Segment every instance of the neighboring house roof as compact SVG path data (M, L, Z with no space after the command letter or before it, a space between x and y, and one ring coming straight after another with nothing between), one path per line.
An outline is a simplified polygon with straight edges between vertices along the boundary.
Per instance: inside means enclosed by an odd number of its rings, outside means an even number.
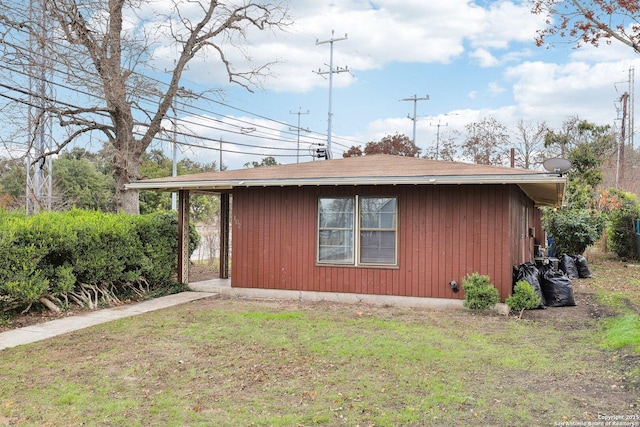
M455 162L439 161L419 158L389 155L367 155L367 156L343 158L310 162L215 172L209 172L171 177L142 180L126 185L127 189L172 191L187 190L198 192L216 192L227 191L237 187L352 185L451 184L516 184L539 206L553 206L561 203L566 179L557 173L544 173L530 170Z

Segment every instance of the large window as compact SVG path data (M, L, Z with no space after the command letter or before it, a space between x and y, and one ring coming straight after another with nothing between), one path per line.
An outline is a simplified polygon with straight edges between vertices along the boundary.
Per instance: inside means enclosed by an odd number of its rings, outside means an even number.
M397 265L396 237L397 233L397 198L393 197L356 197L319 198L318 209L318 262L332 264Z

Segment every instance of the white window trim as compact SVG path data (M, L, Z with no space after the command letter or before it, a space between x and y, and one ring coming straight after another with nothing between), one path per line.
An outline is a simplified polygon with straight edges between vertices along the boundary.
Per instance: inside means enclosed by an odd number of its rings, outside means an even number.
M398 266L398 236L399 232L398 219L398 196L365 196L355 195L353 196L318 196L317 201L318 211L316 225L316 264L323 266L343 266L366 267L379 267L392 268ZM394 245L394 263L369 263L361 262L360 234L362 230L360 212L360 197L365 198L392 198L396 200L395 207L395 212ZM320 253L319 249L320 245L320 222L319 201L322 199L329 199L332 198L354 198L353 235L353 262L349 261L322 261L319 259ZM384 231L389 231L392 229L378 229Z

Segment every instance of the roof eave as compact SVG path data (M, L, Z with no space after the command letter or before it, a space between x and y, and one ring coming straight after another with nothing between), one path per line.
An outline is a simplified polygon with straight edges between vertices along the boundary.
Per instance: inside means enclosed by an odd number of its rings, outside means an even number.
M209 180L179 181L170 180L162 181L139 181L125 185L126 189L171 191L184 190L230 190L236 187L259 187L310 186L363 185L386 185L451 184L455 185L470 184L526 184L545 183L564 184L566 179L555 174L524 174L520 175L506 174L504 175L470 175L462 176L458 175L442 176L420 176L360 177L323 177L301 178L265 179Z

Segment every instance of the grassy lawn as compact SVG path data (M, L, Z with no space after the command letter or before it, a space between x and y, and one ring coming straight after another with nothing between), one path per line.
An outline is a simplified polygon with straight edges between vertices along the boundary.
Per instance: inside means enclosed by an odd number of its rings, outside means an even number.
M576 284L578 306L525 312L523 321L495 314L320 303L210 299L105 324L47 341L1 351L0 374L0 425L91 426L338 426L458 425L463 426L552 426L567 422L599 422L599 416L634 416L640 413L640 353L632 302L614 302L608 307L603 305L603 274L620 265L593 267L596 278ZM609 316L592 315L596 307L605 307ZM620 278L638 280L640 269ZM615 341L629 332L632 336L620 342ZM640 294L638 282L629 289ZM625 317L610 317L618 312Z

